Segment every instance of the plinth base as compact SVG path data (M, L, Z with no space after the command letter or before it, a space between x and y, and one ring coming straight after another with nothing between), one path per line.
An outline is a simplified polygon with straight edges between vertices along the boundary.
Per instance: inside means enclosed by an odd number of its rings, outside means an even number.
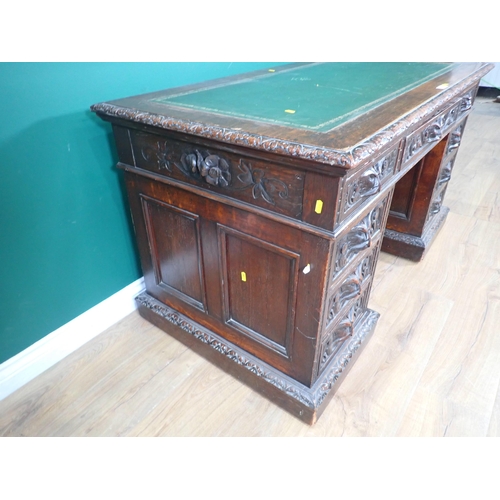
M177 339L202 356L260 393L301 420L311 425L315 423L340 385L375 329L379 314L368 309L358 324L353 335L347 339L338 353L331 361L313 386L309 388L300 383L190 319L155 299L145 292L135 298L139 305L139 313L146 319Z
M446 218L449 212L449 208L443 206L438 213L432 218L426 226L422 235L418 236L408 234L388 229L385 230L381 250L385 252L417 262L423 259L426 252L437 234L443 225Z

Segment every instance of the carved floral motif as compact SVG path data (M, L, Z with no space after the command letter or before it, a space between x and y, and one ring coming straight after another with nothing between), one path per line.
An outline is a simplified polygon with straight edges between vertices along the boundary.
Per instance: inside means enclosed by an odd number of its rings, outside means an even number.
M275 207L277 200L283 200L289 203L289 189L286 183L279 179L273 177L269 177L267 172L263 169L254 167L250 162L239 159L236 169L230 160L206 150L182 146L174 141L157 141L152 144L143 144L140 150L142 158L148 162L153 162L159 170L166 170L171 173L173 165L187 177L197 181L203 181L213 186L235 191L251 190L252 196L256 200L260 198ZM138 143L147 141L148 135L140 135Z
M427 146L427 145L440 140L444 135L447 129L457 121L465 111L468 111L472 105L472 93L470 92L461 99L460 103L441 115L420 132L415 134L408 139L404 158L406 162ZM456 129L451 135L448 145L448 152L455 147L459 146L460 138L463 127L461 126Z
M146 161L155 163L160 171L164 169L171 172L172 170L171 164L173 160L171 152L168 150L166 142L157 141L155 146L146 145L141 148L141 155Z
M438 183L438 184L442 184L449 181L451 177L451 174L453 167L455 159L454 158L450 160L449 160L442 169L439 176Z
M428 220L433 216L440 212L442 206L447 185L446 183L442 184L436 191L433 197L427 219Z
M446 154L450 153L452 150L457 149L460 145L462 137L462 134L466 123L462 123L459 127L450 133L450 134L448 142Z
M189 173L194 174L194 177L200 177L206 181L209 185L224 187L228 187L231 182L231 174L228 162L219 156L212 154L205 155L205 158L197 149L192 153L183 153L180 160L182 166L181 170L185 173L189 175Z
M366 338L374 329L380 315L372 310L367 310L367 315L363 321L359 323L352 336L348 342L344 343L341 350L333 361L328 370L323 373L319 386L315 394L315 402L318 407L321 404L335 385L337 381L353 356Z

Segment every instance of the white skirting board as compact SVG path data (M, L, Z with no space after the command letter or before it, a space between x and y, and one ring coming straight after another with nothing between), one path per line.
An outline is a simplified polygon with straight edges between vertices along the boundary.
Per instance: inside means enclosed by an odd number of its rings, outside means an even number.
M137 306L134 298L145 289L144 278L140 278L129 285L43 338L23 351L11 358L0 365L0 401L4 398L46 370L96 336L135 310Z

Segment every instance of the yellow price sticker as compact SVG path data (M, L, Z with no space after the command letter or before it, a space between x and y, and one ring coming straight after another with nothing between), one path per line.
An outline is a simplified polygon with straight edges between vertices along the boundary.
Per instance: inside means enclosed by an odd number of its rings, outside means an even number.
M242 271L241 274L241 280L244 282L248 281L247 280L246 273Z

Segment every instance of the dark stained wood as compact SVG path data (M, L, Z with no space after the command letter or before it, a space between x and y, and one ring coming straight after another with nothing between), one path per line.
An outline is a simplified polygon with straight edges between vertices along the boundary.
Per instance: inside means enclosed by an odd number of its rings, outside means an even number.
M451 177L451 172L456 158L467 117L457 125L442 139L396 184L389 217L387 223L386 236L382 247L384 251L415 261L421 260L445 221L448 210L442 206L447 185Z
M167 185L151 183L146 178L127 173L131 207L147 288L154 297L194 319L201 324L217 331L230 341L256 355L306 384L310 384L315 376L313 366L320 326L320 318L316 305L322 298L329 259L330 241L283 225ZM155 252L151 250L160 244L147 229L143 200L155 199L161 205L173 207L180 213L196 213L204 222L201 245L203 252L201 272L193 263L194 270L185 277L198 282L200 276L210 276L207 298L209 315L195 303L158 282L155 270ZM241 271L246 272L247 280L251 285L247 298L239 296L232 279L241 280ZM270 342L282 335L283 345L289 346L285 353ZM269 293L259 290L259 285L252 285L254 278L259 279L263 289L268 286L268 280L274 280ZM234 237L241 234L244 241L244 253L240 255ZM273 308L280 312L286 311L286 319L273 318ZM259 306L245 312L245 299L248 305ZM304 275L303 270L309 264L311 271ZM211 299L210 293L217 293L218 297ZM259 293L267 297L266 305ZM189 254L195 251L191 248L187 248ZM228 245L228 235L233 238ZM274 327L279 327L278 332L273 332ZM218 279L220 286L213 285ZM262 331L254 331L260 326ZM194 238L190 242L194 247ZM190 286L196 288L196 283Z
M492 66L479 63L467 63L454 68L454 70L429 81L367 114L351 122L328 133L321 133L250 120L198 110L194 110L155 102L151 99L180 93L179 88L110 101L114 105L125 108L136 109L154 114L176 117L180 120L193 121L205 124L216 125L226 129L239 129L271 138L277 138L302 144L313 144L323 147L329 147L339 150L346 149L361 142L365 139L390 123L443 93L442 89L435 88L442 83L447 81L449 89L476 73L487 73ZM264 74L268 70L261 70L255 73L234 76L212 81L212 85L221 85L235 82L259 74ZM186 92L196 89L200 89L206 87L206 81L181 88ZM287 71L289 66L280 66L276 71Z
M221 228L220 232L223 266L226 271L224 275L225 321L246 335L256 338L286 356L290 355L289 351L294 322L300 255L251 237L244 233L224 228Z
M169 293L178 294L185 300L204 310L204 286L200 260L201 259L199 225L199 215L180 210L174 207L146 197L142 198L143 212L146 222L148 238L152 261L155 272L155 280L158 286L167 289Z
M373 332L379 315L367 307L380 248L414 260L421 259L448 213L442 204L467 118L481 77L489 70L488 64L464 64L333 130L321 133L151 102L151 97L169 95L179 89L95 105L94 111L113 124L118 154L125 177L147 292L138 297L141 314L170 333L174 324L174 335L309 424L316 421ZM236 82L241 76L222 80L218 84ZM436 89L445 80L449 87Z
M416 194L416 189L415 189L422 171L423 160L421 160L396 183L390 211L390 215L392 226L395 227L398 223L398 219L402 220L401 224L403 224L410 219L414 202L414 198Z
M388 229L418 236L422 234L430 207L430 201L438 176L448 138L446 137L439 142L427 155L396 184L387 225Z
M221 149L214 144L192 144L169 134L159 135L131 130L130 139L134 161L131 165L204 188L220 194L224 194L278 213L300 219L302 215L302 201L304 190L304 175L300 172L276 165L264 159L232 153L226 149Z
M335 215L337 210L339 193L340 177L328 177L315 173L308 173L306 175L302 220L316 226L332 231L335 225Z

